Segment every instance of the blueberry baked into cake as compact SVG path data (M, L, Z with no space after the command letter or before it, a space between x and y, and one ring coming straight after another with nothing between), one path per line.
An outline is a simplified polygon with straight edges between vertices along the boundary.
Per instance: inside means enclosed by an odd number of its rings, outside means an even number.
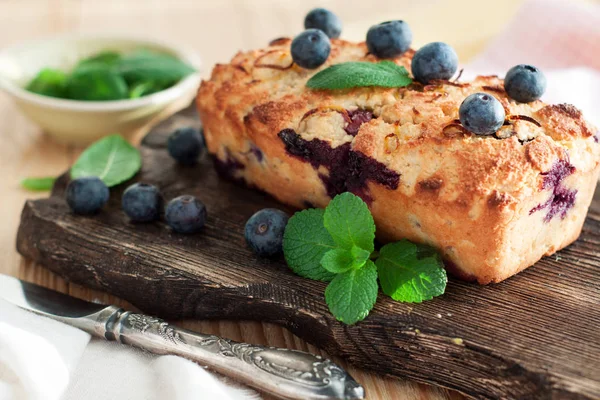
M392 21L372 27L364 43L354 43L336 38L340 31L323 20L294 39L274 39L267 48L237 54L228 64L216 65L209 80L203 81L196 100L209 149L220 173L269 193L282 202L301 208L326 206L333 196L347 191L358 195L367 203L375 219L378 238L384 242L403 238L435 246L443 254L448 271L461 278L485 284L504 280L574 241L579 236L600 172L600 136L575 107L567 104L546 104L539 100L545 88L545 77L536 67L521 65L510 70L504 80L494 76L481 76L470 82L451 80L456 74L458 60L450 45L432 42L415 52L409 48L412 35L403 21ZM308 80L338 64L362 66L384 60L405 68L413 82L405 85L366 84L368 76L353 87L316 88L307 86Z

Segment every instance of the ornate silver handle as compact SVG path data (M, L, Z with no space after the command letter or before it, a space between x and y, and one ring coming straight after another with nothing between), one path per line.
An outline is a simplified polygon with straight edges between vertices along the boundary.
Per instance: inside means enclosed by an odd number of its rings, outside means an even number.
M81 328L97 335L158 354L174 354L195 361L223 374L255 388L283 398L308 400L313 399L364 399L364 389L344 370L329 360L305 352L240 343L210 335L199 334L172 326L163 320L145 315L127 312L113 305L95 314L90 324L79 324Z

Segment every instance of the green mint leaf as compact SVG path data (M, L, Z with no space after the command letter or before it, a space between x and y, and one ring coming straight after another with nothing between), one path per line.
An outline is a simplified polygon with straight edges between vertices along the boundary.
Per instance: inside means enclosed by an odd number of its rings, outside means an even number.
M32 191L47 191L51 190L53 186L56 179L55 177L29 177L21 180L21 186L26 189Z
M315 89L348 89L356 87L367 87L371 86L392 88L395 87L404 87L410 85L412 81L406 69L389 60L385 60L377 63L365 62L348 62L337 64L319 72L309 79L306 85L310 88Z
M353 257L350 251L345 249L337 248L326 252L320 262L323 267L328 271L332 273L337 274L345 272L352 268L354 261Z
M59 98L65 97L65 90L67 79L67 75L62 71L49 68L45 68L39 72L33 80L27 85L25 89L31 92L42 95Z
M324 225L327 230L335 242L339 247L350 250L356 246L371 253L374 249L375 227L373 218L365 202L357 196L351 193L347 192L337 196L330 202L325 211L324 218Z
M178 59L168 55L142 51L123 57L119 62L117 66L118 72L131 84L138 83L142 81L155 81L170 86L187 76L195 72L195 69Z
M353 246L351 250L352 258L353 256L354 263L353 267L355 268L359 268L363 266L370 257L371 256L371 252L365 250L357 246Z
M437 252L432 252L431 247L417 245L406 240L385 245L381 248L379 257L376 261L379 274L379 278L383 292L397 301L419 303L425 300L429 300L444 293L447 281L447 277L441 258Z
M336 275L334 279L328 285L325 292L325 298L329 308L332 313L338 320L347 324L353 324L365 318L373 307L376 301L378 292L377 277L377 269L375 265L372 261L368 260L363 268L357 269L351 269L346 272Z
M135 175L141 167L141 157L139 151L119 135L111 135L99 140L88 147L80 156L71 169L70 174L72 179L87 176L95 176L100 178L108 187L112 187L129 179Z
M321 266L321 260L326 252L337 247L331 236L325 228L323 222L324 210L320 209L308 209L295 213L289 220L284 233L284 240L283 244L284 254L287 264L297 275L314 280L329 281L333 279L335 275Z
M357 269L362 267L370 257L370 253L354 245L351 251L340 248L334 249L327 251L321 260L321 265L328 271L335 274L343 273L351 269Z
M113 51L104 51L93 55L80 61L77 65L75 69L79 68L79 67L91 64L100 64L108 66L114 66L121 59L121 55L117 52Z
M128 98L128 88L124 78L117 73L112 67L97 63L91 63L80 66L73 71L67 82L66 89L66 94L69 99L91 101L104 101L119 100Z
M160 84L160 83L152 81L144 81L135 84L130 87L129 92L129 98L133 99L138 98L166 89L169 85Z

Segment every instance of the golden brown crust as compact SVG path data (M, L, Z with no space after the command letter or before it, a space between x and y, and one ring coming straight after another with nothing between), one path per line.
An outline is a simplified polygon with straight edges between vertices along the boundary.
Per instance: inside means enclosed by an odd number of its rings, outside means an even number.
M471 83L439 82L426 86L413 84L406 88L357 88L341 91L313 90L305 88L306 81L317 72L299 68L291 62L289 39L278 39L265 49L236 54L230 64L216 65L210 79L202 83L198 96L198 108L204 125L208 148L222 163L241 166L230 171L232 175L266 191L284 202L298 207L326 205L332 195L341 190L351 190L367 199L377 225L377 235L384 240L407 238L437 246L452 263L457 274L484 283L501 281L573 241L581 229L600 169L600 145L594 140L592 128L577 109L568 105L546 105L540 101L522 104L509 99L503 89L503 81L494 76L478 77ZM458 121L458 107L467 95L483 91L501 100L507 114L506 124L493 137L480 137L467 132ZM377 61L367 50L365 44L332 39L332 52L324 67L346 61ZM287 129L289 140L326 145L328 154L315 154L322 150L299 148L292 153L278 134ZM355 110L373 113L354 131L349 130ZM413 51L393 60L408 69ZM351 153L360 159L357 172L344 157ZM346 160L335 167L327 163L336 157ZM550 181L547 175L562 172L564 176ZM373 173L377 168L385 170L379 180Z

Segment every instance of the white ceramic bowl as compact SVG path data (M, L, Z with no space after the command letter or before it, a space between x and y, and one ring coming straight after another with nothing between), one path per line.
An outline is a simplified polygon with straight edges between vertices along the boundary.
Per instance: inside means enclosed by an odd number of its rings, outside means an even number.
M139 48L145 48L165 52L175 56L192 66L198 71L200 67L200 60L194 53L173 45L151 40L111 36L65 35L28 43L5 49L0 52L0 87L10 94L23 113L59 142L78 145L85 145L103 136L116 133L127 136L147 123L167 107L178 102L185 104L194 98L200 81L200 72L194 73L170 88L138 99L110 101L79 101L53 98L28 92L23 88L41 69L48 67L69 71L79 60L104 50L113 50L126 53Z

